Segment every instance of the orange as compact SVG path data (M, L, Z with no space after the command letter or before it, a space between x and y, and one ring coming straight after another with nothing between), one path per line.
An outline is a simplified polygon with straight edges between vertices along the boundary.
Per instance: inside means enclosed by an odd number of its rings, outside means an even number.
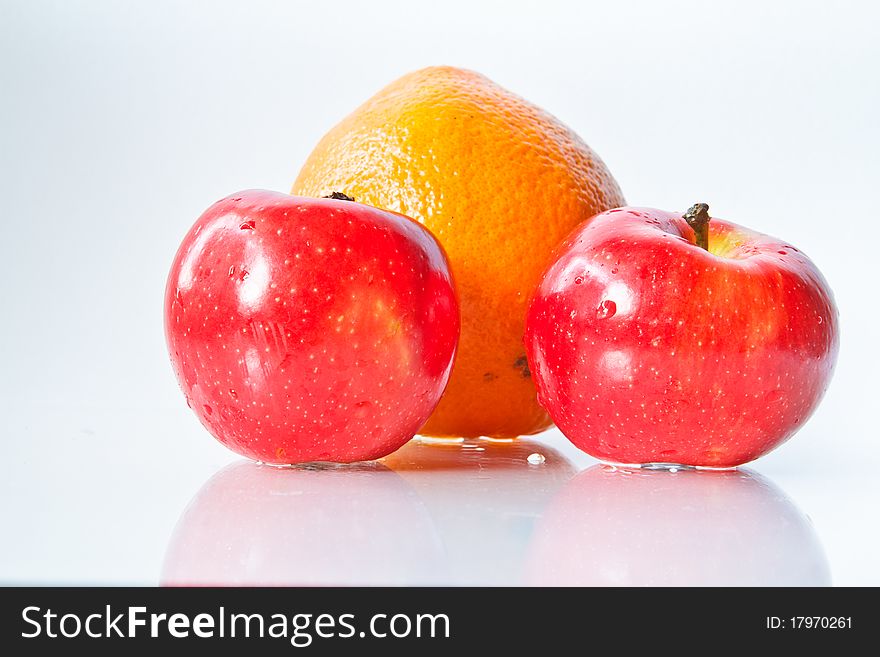
M296 195L321 196L340 191L363 203L409 215L430 229L447 250L460 299L462 329L458 353L451 379L441 402L421 431L422 435L511 437L539 432L552 424L548 416L538 404L522 344L526 304L554 248L575 226L603 210L624 205L623 195L603 162L575 133L552 116L477 73L450 67L431 67L405 75L373 96L324 136L309 157L291 189Z

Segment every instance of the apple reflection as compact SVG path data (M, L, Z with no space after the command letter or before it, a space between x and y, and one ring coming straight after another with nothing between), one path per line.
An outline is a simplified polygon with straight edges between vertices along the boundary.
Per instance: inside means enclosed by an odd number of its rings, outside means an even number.
M534 525L546 505L575 471L561 455L541 444L526 440L499 442L484 440L437 443L414 440L380 463L345 466L309 466L278 468L243 461L227 467L213 476L194 497L179 520L167 549L161 579L164 585L448 585L512 584L521 582L526 552Z
M682 470L675 472L593 466L572 479L552 502L537 526L528 554L527 583L552 586L830 586L828 561L809 520L778 487L756 473L745 470L717 472Z
M404 479L381 465L305 467L286 469L242 461L220 470L203 486L179 519L166 553L161 582L165 585L409 585L434 583L440 574L430 565L442 560L442 546L423 503Z

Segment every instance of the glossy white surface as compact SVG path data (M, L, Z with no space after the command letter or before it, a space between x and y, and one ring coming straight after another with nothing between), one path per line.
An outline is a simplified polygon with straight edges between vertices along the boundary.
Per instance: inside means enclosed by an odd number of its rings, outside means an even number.
M880 177L877 70L880 45L873 32L880 16L871 3L503 3L452 2L431 13L409 3L192 3L83 1L0 3L0 182L3 192L0 294L0 410L7 467L0 481L0 583L152 583L173 579L245 583L789 583L880 584L877 399L876 182ZM161 313L164 278L183 233L206 206L226 194L251 186L286 190L313 144L338 119L400 73L437 62L474 68L552 112L579 132L612 169L630 203L672 209L707 200L716 215L787 240L810 255L829 281L841 311L841 354L836 376L820 409L792 441L748 467L753 474L726 478L686 472L637 474L634 486L618 473L601 473L554 430L523 444L460 447L412 445L385 466L350 471L269 471L238 463L204 431L183 403L165 353ZM528 464L532 452L547 456L543 464Z
M586 585L829 585L828 560L808 518L778 489L760 476L746 472L649 471L593 466L574 476L574 465L553 449L525 440L510 445L475 441L445 447L412 443L386 462L396 470L376 465L283 471L242 461L223 469L201 488L178 522L165 556L161 582L169 585L252 584L327 585L339 584ZM544 464L528 464L529 453L542 453Z
M324 469L279 470L238 460L216 444L184 409L149 416L133 411L97 414L30 409L30 418L10 428L12 456L3 484L2 511L8 534L0 549L0 582L120 583L485 584L878 584L880 576L874 557L878 531L872 520L880 489L866 468L835 469L798 464L796 441L752 465L745 473L605 472L555 432L513 443L411 444L382 464ZM39 452L40 439L54 447L52 458ZM529 464L528 455L544 454L544 464Z

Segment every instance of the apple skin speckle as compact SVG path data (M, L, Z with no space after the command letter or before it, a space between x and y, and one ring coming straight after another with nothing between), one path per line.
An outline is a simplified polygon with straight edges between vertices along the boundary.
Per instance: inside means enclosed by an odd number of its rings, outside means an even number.
M603 461L627 464L666 462L709 467L730 467L748 462L777 447L797 431L816 408L830 381L838 354L838 314L830 288L816 267L802 252L781 241L715 218L710 221L709 251L695 245L693 231L679 214L644 208L624 208L598 215L575 230L558 249L529 304L524 342L541 403L564 434L582 450Z
M459 337L459 311L447 258L441 247L425 228L405 216L349 201L298 197L253 189L220 200L203 213L181 243L169 273L165 297L165 331L171 361L184 394L203 425L225 446L248 458L278 465L318 461L351 462L379 458L397 449L414 435L436 406L448 381Z

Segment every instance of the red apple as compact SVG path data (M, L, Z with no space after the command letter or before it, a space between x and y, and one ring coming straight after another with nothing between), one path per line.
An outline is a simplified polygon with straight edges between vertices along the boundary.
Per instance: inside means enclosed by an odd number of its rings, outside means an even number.
M267 191L245 191L216 202L198 219L181 244L170 271L165 296L165 330L172 363L189 405L208 430L224 445L248 458L276 464L322 461L350 462L381 457L400 447L415 434L437 405L449 377L458 339L459 313L448 263L442 248L426 229L407 217L345 200L301 198Z
M529 362L541 402L563 433L582 450L603 461L630 464L661 462L728 468L759 457L788 439L813 412L829 384L838 351L838 316L831 291L819 271L805 255L787 243L708 216L708 207L699 203L684 216L653 209L621 208L603 213L577 228L561 245L529 304L525 340Z

